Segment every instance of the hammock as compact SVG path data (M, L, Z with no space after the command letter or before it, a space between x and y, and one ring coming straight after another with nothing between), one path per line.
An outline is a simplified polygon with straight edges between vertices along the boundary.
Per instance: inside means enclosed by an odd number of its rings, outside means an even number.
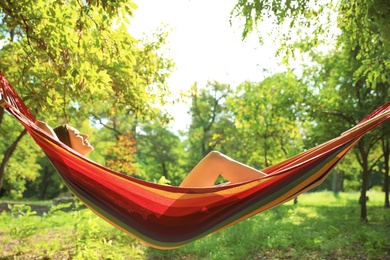
M259 179L233 184L202 188L189 188L161 185L144 181L115 172L84 157L62 143L52 138L34 124L35 118L0 72L0 99L3 107L19 121L48 156L71 192L89 208L98 215L116 227L142 241L152 247L160 249L173 249L183 246L207 235L221 230L254 215L288 201L320 184L337 164L365 133L387 120L390 116L390 101L375 111L356 126L336 138L275 165L262 170L268 175Z

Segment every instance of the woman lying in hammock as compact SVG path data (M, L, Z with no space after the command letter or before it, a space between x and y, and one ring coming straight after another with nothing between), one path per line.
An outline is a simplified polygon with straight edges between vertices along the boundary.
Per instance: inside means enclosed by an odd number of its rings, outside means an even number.
M260 178L258 177L266 176L266 174L249 166L236 161L225 155L219 152L213 151L203 158L184 179L180 185L182 187L209 187L214 185L219 176L223 177L231 183L235 183ZM82 134L75 128L67 124L59 126L53 129L46 123L38 120L35 124L54 138L62 142L84 156L93 151L93 146L88 141L88 134Z

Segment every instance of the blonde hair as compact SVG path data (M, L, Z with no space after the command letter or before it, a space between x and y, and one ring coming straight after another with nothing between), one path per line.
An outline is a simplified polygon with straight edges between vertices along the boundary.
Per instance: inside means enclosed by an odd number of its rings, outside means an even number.
M71 147L70 137L69 134L68 129L68 125L66 124L58 126L57 127L53 129L59 140L68 146Z

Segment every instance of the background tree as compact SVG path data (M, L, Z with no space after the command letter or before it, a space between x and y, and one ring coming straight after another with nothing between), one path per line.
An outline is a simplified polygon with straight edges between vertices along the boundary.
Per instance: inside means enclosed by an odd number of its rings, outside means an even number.
M270 77L259 83L246 82L240 85L237 89L237 94L228 100L229 108L234 114L238 137L235 138L236 146L234 157L259 169L265 168L271 165L295 154L299 151L303 150L302 136L304 135L304 124L305 120L304 105L304 100L307 96L307 90L305 85L299 83L294 75L289 73L282 73Z
M7 127L0 129L0 135L2 136L1 149L6 152L0 155L2 171L6 170L8 174L3 176L3 186L1 190L0 195L4 195L13 199L18 199L22 197L23 193L26 189L26 184L30 181L35 180L38 176L38 172L42 167L35 161L43 154L34 143L31 139L22 139L20 133L23 133L20 124L12 118L7 115L4 119L3 124ZM8 143L7 140L13 140L11 146L7 147ZM16 145L18 145L18 149L16 149Z
M336 121L345 121L345 127L349 127L356 123L371 111L383 103L383 99L388 101L389 91L388 85L389 65L388 58L390 49L386 43L390 38L389 27L390 7L386 1L380 0L369 1L361 0L331 2L315 1L286 1L274 0L270 2L259 0L251 1L239 0L232 13L244 17L245 25L243 32L244 37L260 22L267 18L273 19L275 25L285 29L282 25L288 24L286 32L282 34L281 45L288 57L296 55L296 48L312 57L317 56L321 46L328 46L327 50L333 51L326 42L330 42L333 33L338 53L319 62L319 66L327 67L321 75L321 80L327 83L316 85L321 92L321 102L330 105L326 108L312 108L319 110L323 109L333 114L318 119L322 121L328 120L330 127ZM365 221L367 220L366 207L366 191L368 183L368 174L375 165L380 155L375 158L367 158L377 143L379 135L371 134L359 141L356 152L357 158L362 168L361 218ZM332 30L333 18L337 18L337 30ZM308 76L308 82L315 81L316 74L312 72L312 77ZM296 32L296 37L292 37L292 31ZM347 129L339 125L338 129ZM337 76L333 73L337 70ZM352 116L346 115L352 112Z
M195 83L192 89L191 104L190 110L191 122L188 134L188 141L189 143L188 152L192 155L189 163L189 170L193 167L205 156L210 152L214 150L218 150L224 153L227 153L220 144L225 137L226 139L225 131L233 125L233 119L230 114L225 103L227 98L231 93L230 87L231 86L214 81L215 82L208 82L202 89Z
M136 142L132 133L124 135L120 135L118 136L116 144L107 148L107 153L108 157L107 161L106 166L118 172L129 175L137 173L137 167L135 164L135 160L134 155L136 152Z
M142 178L151 181L159 181L163 175L167 182L173 185L179 185L184 176L183 165L185 158L184 150L180 138L168 129L169 128L164 126L158 121L154 122L146 122L142 123L136 137L138 142L137 147L137 158L140 164L140 174Z
M382 129L384 136L381 140L382 149L383 155L383 188L385 197L384 204L385 208L390 208L390 202L389 198L390 188L390 178L389 174L390 168L389 170L390 156L390 139L388 136L389 132L389 124L382 126Z
M40 165L40 169L36 178L27 182L25 186L25 190L23 193L23 198L32 198L40 200L45 200L52 199L63 194L67 194L67 189L64 183L59 175L56 171L49 159L42 153L36 162Z
M371 111L383 104L383 99L381 93L379 93L373 84L368 84L364 77L354 81L354 73L360 65L360 61L356 59L357 50L340 49L340 51L336 51L331 55L326 56L318 63L321 64L316 72L310 71L309 74L318 76L315 80L318 91L318 101L313 106L311 111L315 121L315 131L327 138L329 134L336 136L355 125ZM363 221L367 221L366 196L366 192L369 186L369 178L370 174L381 158L383 153L377 153L377 147L382 136L377 129L369 133L359 141L354 151L361 168L361 194L360 198L361 208L361 217ZM309 76L311 82L315 77Z
M109 160L112 164L117 159L121 161L122 163L127 162L130 168L125 171L129 174L136 173L134 172L137 167L134 163L134 156L136 152L136 141L134 136L138 125L138 120L132 113L126 114L125 111L112 108L111 113L107 114L108 111L107 104L103 104L90 113L85 113L92 116L90 119L97 129L92 128L85 131L87 133L91 133L91 141L95 148L94 152L89 155L94 160L106 166ZM89 122L87 118L85 123Z

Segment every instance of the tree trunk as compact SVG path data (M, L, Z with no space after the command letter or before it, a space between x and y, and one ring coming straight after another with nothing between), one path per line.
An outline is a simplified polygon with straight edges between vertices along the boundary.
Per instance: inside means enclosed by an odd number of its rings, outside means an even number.
M14 141L4 154L4 157L1 163L0 168L0 189L2 187L5 175L5 168L9 160L16 149L18 144L22 138L27 132L27 131L25 128Z
M389 197L389 191L390 187L389 178L389 162L390 152L389 141L388 139L384 139L382 143L383 147L384 161L384 185L385 201L385 205L384 203L385 208L390 208Z
M384 185L385 201L385 205L384 203L385 208L390 208L389 195L390 186L389 175L389 164L388 166L389 161L388 160L385 167L386 169L384 175Z
M0 124L1 126L4 115L5 112L3 111L5 111L4 108L0 106Z
M369 180L369 173L367 167L364 167L363 170L362 182L362 186L361 193L359 201L361 205L361 220L364 222L368 222L367 215L367 192ZM366 160L364 160L365 162L365 166L367 166Z
M361 206L361 219L364 223L368 222L367 215L367 191L369 183L369 174L370 174L369 170L368 151L365 150L365 140L363 137L358 143L359 155L360 153L360 160L358 156L358 159L362 169L362 181L361 192L359 200L359 202Z
M42 186L40 192L39 198L40 200L44 200L46 197L47 193L47 189L50 184L50 180L52 175L53 175L52 171L49 170L51 169L47 166L45 166L43 170L42 179L41 184L42 182Z
M164 162L162 162L163 175L167 180L168 178L168 171L166 165L166 163Z
M332 182L332 190L334 193L338 193L343 191L343 190L344 173L343 172L336 169L334 169L333 172L332 177L333 175Z

